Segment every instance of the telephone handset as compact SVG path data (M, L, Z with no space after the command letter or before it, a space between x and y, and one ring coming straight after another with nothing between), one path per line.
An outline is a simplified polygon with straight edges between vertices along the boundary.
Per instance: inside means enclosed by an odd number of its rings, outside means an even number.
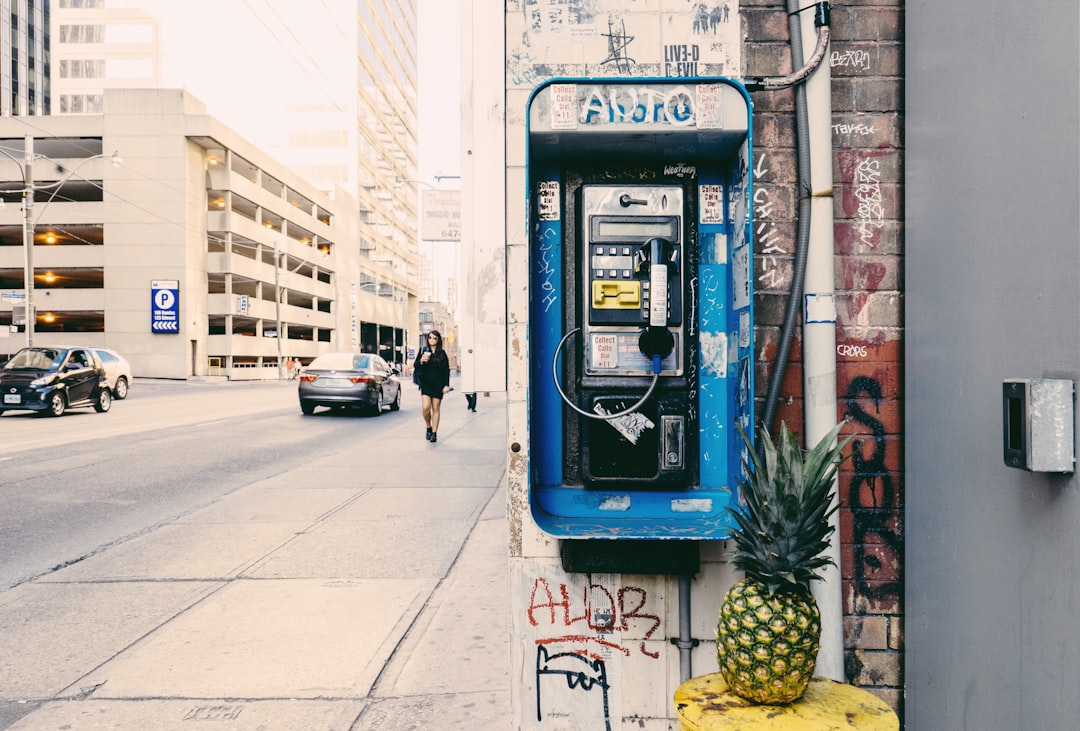
M678 268L677 249L673 248L672 243L662 238L654 237L639 250L639 255L646 254L649 278L650 303L648 324L641 334L638 345L640 352L657 363L672 352L675 343L674 337L668 329L669 305L669 267L673 267L677 274Z

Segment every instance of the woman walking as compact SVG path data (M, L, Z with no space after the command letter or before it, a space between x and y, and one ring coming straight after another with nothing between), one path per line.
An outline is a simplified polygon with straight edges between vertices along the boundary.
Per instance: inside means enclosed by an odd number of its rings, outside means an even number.
M450 390L450 376L449 359L444 349L441 334L435 330L428 332L427 343L413 364L418 374L418 380L422 398L423 417L427 426L426 439L434 444L437 440L437 431L439 427L442 397Z

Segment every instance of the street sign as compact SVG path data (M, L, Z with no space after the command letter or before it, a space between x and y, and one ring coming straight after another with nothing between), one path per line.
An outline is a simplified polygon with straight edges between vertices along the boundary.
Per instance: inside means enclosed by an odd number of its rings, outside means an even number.
M26 297L25 292L5 292L0 295L0 300L14 302L24 302Z
M461 190L424 190L422 196L421 229L421 238L428 241L460 241L462 221L461 216Z
M12 310L12 325L17 326L25 326L27 323L27 308L25 304L14 304Z
M179 334L179 282L175 280L152 280L151 287L151 333L160 333Z

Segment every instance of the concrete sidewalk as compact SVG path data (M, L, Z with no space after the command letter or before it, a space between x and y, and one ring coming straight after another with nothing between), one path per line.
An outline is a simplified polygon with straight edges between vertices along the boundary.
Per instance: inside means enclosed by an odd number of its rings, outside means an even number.
M447 400L436 446L424 441L418 405L408 407L415 417L388 429L380 452L342 453L250 485L197 512L0 595L0 729L216 729L247 730L510 729L508 559L505 508L505 394L479 397L478 414L466 411L464 397L457 391Z

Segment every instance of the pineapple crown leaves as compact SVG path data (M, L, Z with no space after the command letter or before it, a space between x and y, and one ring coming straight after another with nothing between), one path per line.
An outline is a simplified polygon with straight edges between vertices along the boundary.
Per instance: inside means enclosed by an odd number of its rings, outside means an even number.
M761 454L757 453L741 425L735 424L747 448L748 457L743 460L744 473L749 477L739 483L746 503L743 509L728 509L740 530L733 536L735 550L729 560L749 577L763 585L768 593L789 592L805 595L809 593L810 581L821 578L817 570L835 563L822 553L828 548L833 529L828 520L837 509L833 502L832 485L840 464L851 455L842 455L852 435L837 444L836 437L845 422L840 422L805 456L791 430L782 423L779 443L774 443L764 426L759 428Z

